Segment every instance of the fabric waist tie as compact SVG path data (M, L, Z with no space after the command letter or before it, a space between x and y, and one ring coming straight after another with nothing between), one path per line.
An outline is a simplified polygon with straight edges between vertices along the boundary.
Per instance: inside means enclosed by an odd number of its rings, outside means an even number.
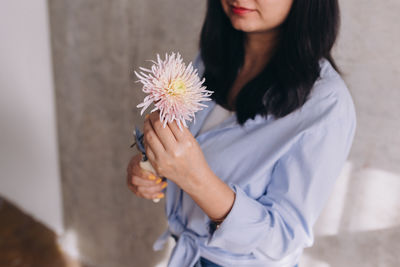
M183 231L180 235L174 248L171 253L171 255L168 263L168 267L183 267L181 266L193 267L200 258L200 246L199 241L197 236L192 233L188 231ZM153 247L154 250L161 250L164 246L165 243L170 235L177 237L177 235L173 234L168 228L154 244Z

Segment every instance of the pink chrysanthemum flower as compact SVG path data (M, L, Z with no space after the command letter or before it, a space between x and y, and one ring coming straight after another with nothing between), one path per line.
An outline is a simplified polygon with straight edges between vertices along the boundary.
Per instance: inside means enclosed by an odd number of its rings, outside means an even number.
M186 67L179 53L176 54L172 52L171 55L165 55L165 60L161 60L160 56L157 53L157 62L149 60L154 63L150 69L139 67L143 72L138 73L134 72L139 79L137 82L143 83L143 92L149 94L143 99L145 100L136 107L142 107L141 114L154 102L155 108L150 111L160 110L160 119L165 129L166 123L176 120L179 127L182 131L181 123L186 127L186 120L191 121L195 118L194 113L208 106L199 102L206 101L212 100L208 97L214 92L206 90L206 87L202 85L206 79L200 80L197 70L192 67L192 62Z

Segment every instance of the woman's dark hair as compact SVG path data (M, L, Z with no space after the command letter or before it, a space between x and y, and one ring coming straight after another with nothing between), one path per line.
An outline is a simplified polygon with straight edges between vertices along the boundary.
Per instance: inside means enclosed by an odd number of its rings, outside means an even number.
M306 101L315 82L320 77L320 59L326 58L338 72L336 65L331 55L331 50L337 37L340 21L338 0L295 0L285 21L281 26L279 41L273 55L264 69L254 79L250 81L242 88L237 96L235 105L238 123L242 126L248 118L254 118L257 113L266 116L270 113L277 118L283 117L301 107ZM211 97L219 104L227 107L227 98L229 91L244 60L244 32L234 29L229 19L224 12L220 0L208 0L206 17L202 29L199 43L201 55L205 68L205 85L214 92Z

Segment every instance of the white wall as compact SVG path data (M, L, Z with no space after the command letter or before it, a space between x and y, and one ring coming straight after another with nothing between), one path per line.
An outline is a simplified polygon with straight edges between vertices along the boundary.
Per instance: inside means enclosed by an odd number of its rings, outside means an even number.
M0 141L0 195L13 202L58 233L63 231L60 185L60 178L55 115L54 94L49 33L47 0L9 0L2 2L0 10Z

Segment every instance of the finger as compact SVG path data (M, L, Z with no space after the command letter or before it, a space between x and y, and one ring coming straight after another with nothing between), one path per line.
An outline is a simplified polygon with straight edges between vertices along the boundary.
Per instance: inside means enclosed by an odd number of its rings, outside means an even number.
M138 162L140 162L142 157L142 153L139 153L132 157L127 167L127 174L131 176L137 172L136 166L138 165Z
M151 179L144 179L140 177L136 176L133 176L131 179L131 184L137 186L153 186L159 184L162 180L161 178L157 178L157 177L153 175L154 179L150 180Z
M160 194L162 190L163 189L161 185L158 185L154 186L137 186L137 192L140 194L149 198L153 198Z
M176 145L177 140L171 130L167 124L164 128L164 124L161 120L160 116L161 116L159 111L156 112L154 112L149 116L149 120L154 131L158 137L158 138L163 145L166 151L171 151Z
M137 176L137 178L146 181L155 182L162 178L155 173L154 173L142 168L139 165L139 167L141 170L140 175L131 175L131 179L134 177L132 176Z
M128 184L128 186L127 186L129 190L135 194L135 195L139 195L137 193L137 187L132 185Z
M182 131L179 127L175 119L174 121L170 122L169 121L167 125L169 126L169 127L175 138L178 142L183 140L186 135L190 133L191 135L191 132L186 127L182 126Z
M137 195L139 196L146 199L152 200L157 199L161 199L165 197L165 194L161 192L162 193L153 194L155 195L147 194L141 195L143 194Z
M153 187L153 189L148 190L144 187L132 186L134 185L128 185L128 187L133 193L139 197L147 199L163 198L164 197L164 193L161 191L168 185L167 182L164 182L157 187ZM140 187L140 191L139 189Z
M131 176L137 176L143 179L147 179L154 180L156 179L155 174L147 169L142 167L141 164L141 159L140 159L133 164L131 172L129 173Z
M138 191L138 187L133 185L128 184L128 186L129 190L133 192L136 196L144 198L146 198L142 193Z
M155 171L153 166L157 166L155 165L154 165L157 159L154 153L151 149L151 148L146 145L145 146L145 150L148 160L148 162L143 162L139 160L135 163L132 169L132 172L130 173L131 177L135 175L143 179L156 180L161 176ZM145 163L144 165L141 163ZM149 166L146 165L148 164Z
M131 175L128 173L126 177L126 181L128 186L131 186Z
M157 154L161 154L165 152L166 151L165 148L159 139L159 138L155 132L151 123L149 119L147 120L145 120L144 127L144 133L145 147L147 144L147 147L151 147L153 151ZM147 150L146 153L147 155Z
M156 157L155 153L154 153L152 148L148 145L146 148L146 154L148 159L152 165L154 169L154 165L153 165L156 161ZM157 172L156 175L158 175Z
M129 175L132 171L132 168L135 163L134 164L134 160L136 156L133 156L130 160L129 162L126 170Z

